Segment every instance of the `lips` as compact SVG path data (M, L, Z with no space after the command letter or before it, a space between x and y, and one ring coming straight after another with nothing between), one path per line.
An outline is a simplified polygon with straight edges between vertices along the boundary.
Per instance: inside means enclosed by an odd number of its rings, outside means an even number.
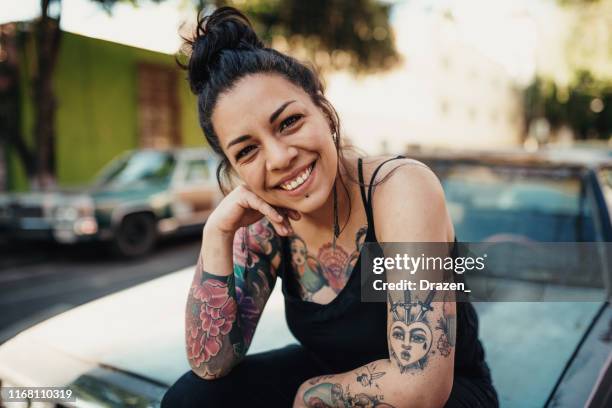
M312 162L295 170L289 175L285 177L278 182L274 185L274 188L278 188L282 189L282 185L288 182L295 181L296 178L301 175L309 169L309 168L314 167L316 160ZM310 176L310 174L307 175Z
M292 199L301 196L310 190L316 181L318 170L317 161L311 164L311 168L305 171L309 173L305 180L302 176L300 185L294 184L296 186L292 189L286 189L286 184L282 184L282 186L275 189L282 195Z

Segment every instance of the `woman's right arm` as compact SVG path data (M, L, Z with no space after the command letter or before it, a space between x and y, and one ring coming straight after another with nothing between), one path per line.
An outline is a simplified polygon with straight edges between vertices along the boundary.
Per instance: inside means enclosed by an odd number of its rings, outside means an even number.
M280 261L280 234L287 235L290 231L282 229L289 226L288 221L281 219L279 212L240 186L226 197L209 218L203 232L202 247L196 268L196 272L189 293L186 309L186 342L188 359L193 371L203 379L214 379L226 375L245 355L264 307L274 286ZM250 256L247 263L247 247ZM244 235L248 227L247 240Z

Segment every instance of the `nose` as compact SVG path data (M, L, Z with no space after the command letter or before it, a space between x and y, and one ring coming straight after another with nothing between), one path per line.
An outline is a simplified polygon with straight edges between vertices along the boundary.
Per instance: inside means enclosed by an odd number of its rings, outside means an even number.
M266 144L266 167L268 171L283 169L290 167L293 161L298 156L298 149L289 145L283 141L273 138Z

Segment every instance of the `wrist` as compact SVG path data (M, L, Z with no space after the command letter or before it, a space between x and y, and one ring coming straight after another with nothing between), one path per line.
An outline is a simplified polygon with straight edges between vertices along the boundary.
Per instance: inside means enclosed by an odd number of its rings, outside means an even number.
M227 241L233 242L234 234L235 236L235 231L231 231L225 230L213 223L206 222L203 229L203 243L204 239L213 240L217 242L229 242Z

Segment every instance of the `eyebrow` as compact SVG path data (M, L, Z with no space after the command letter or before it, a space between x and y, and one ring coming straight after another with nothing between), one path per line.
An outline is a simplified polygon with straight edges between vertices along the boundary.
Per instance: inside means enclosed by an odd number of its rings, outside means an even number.
M290 100L292 101L288 101L281 105L277 110L272 113L269 119L269 124L273 123L284 110L287 106L296 101L294 100Z
M269 119L270 124L274 122L278 117L284 111L287 106L294 102L295 102L295 100L291 100L284 103L277 109L272 113ZM243 135L234 139L227 144L226 149L228 149L233 145L243 142L251 138L251 136L249 135Z

